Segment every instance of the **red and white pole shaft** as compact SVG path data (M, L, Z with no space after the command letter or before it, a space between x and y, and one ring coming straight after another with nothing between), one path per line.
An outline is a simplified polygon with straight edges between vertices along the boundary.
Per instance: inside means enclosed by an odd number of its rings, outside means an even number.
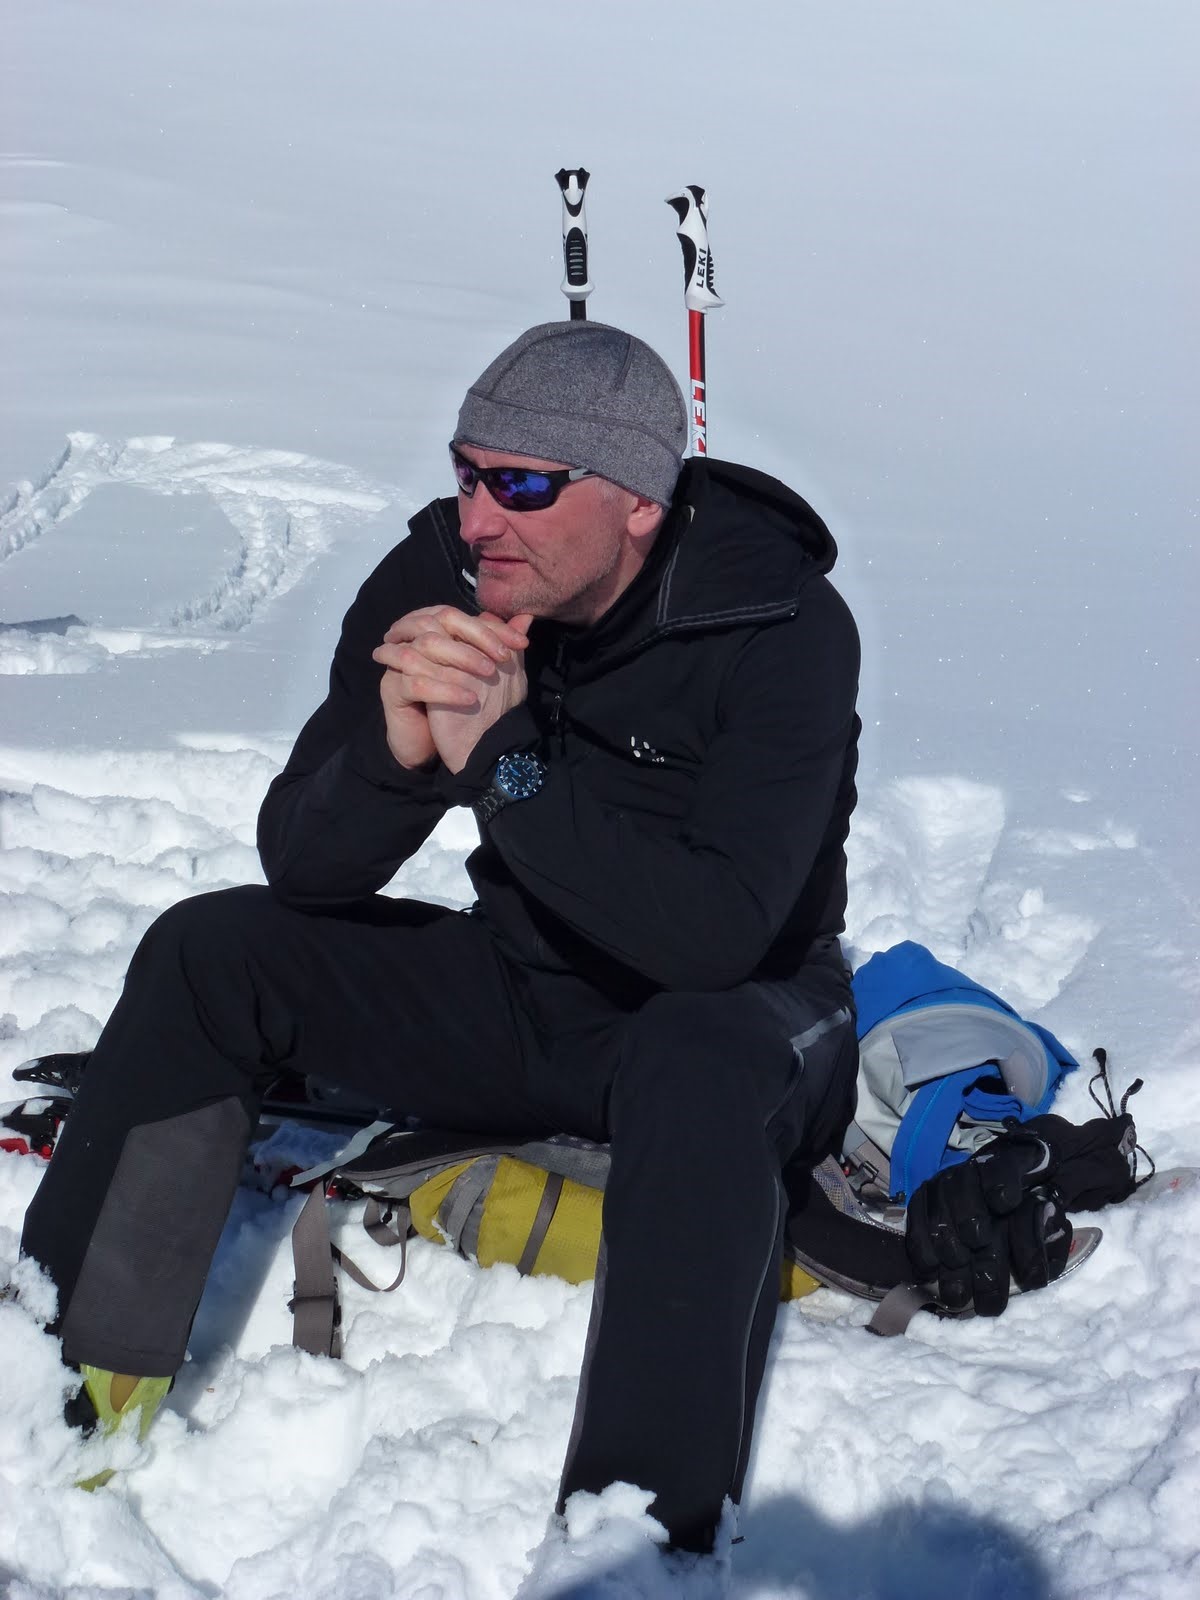
M713 262L708 237L706 190L690 184L680 195L668 199L679 220L677 231L683 253L685 277L685 303L689 319L689 384L690 447L692 456L707 456L707 415L704 317L708 311L724 304L715 291Z

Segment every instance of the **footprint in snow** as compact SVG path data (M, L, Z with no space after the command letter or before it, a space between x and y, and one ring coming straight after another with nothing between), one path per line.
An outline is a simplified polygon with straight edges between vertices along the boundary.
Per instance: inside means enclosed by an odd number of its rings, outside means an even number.
M346 467L287 451L146 437L117 442L75 432L63 453L39 480L19 483L0 507L0 562L6 570L0 673L95 671L119 655L163 648L219 649L221 634L245 627L262 604L291 589L346 526L374 517L397 498L395 490L366 480Z

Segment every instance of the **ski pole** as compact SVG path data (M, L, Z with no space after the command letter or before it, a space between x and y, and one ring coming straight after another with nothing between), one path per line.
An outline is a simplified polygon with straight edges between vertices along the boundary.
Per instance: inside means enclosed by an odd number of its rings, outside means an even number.
M701 186L687 185L683 193L667 200L679 218L677 232L683 252L685 279L685 304L689 315L690 401L690 445L692 456L707 456L705 331L704 316L710 310L724 305L714 288L713 263L708 237L706 192Z
M562 222L565 274L561 289L570 302L570 320L586 320L586 299L594 287L588 276L588 245L586 215L584 205L585 191L590 175L584 168L569 169L563 168L555 176L564 200Z

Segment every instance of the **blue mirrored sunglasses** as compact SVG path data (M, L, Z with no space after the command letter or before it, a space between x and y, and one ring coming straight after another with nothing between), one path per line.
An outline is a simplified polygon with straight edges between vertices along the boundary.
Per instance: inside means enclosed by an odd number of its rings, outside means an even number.
M543 470L514 467L479 467L464 457L451 442L449 447L452 464L458 486L467 497L473 496L477 485L482 483L496 503L505 509L517 511L532 511L546 508L552 505L567 485L598 474L590 468Z

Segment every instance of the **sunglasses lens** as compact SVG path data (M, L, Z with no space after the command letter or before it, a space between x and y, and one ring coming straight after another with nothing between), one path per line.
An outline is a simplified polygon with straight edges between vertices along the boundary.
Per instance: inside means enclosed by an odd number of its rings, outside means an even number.
M545 509L556 499L556 485L546 474L520 469L496 469L486 480L490 492L500 505L508 509L523 511Z
M456 451L451 449L451 460L456 479L461 489L469 495L473 493L477 480L476 468Z
M518 511L533 511L547 508L556 501L568 473L549 473L513 467L478 467L451 445L450 452L454 473L459 487L469 498L473 495L478 484L483 483L491 497L503 508Z

